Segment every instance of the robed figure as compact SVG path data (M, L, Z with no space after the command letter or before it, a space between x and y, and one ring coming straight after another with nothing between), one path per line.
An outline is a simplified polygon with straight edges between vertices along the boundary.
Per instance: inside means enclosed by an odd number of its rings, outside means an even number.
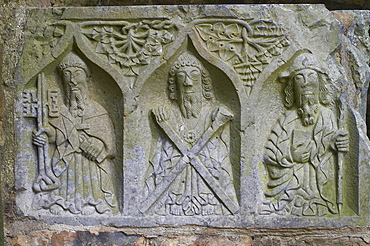
M339 129L338 122L338 116L336 115L334 95L330 87L328 76L322 70L313 55L308 53L304 53L296 57L288 71L280 77L286 84L285 91L285 105L288 109L283 117L281 117L273 128L267 144L264 159L269 178L265 194L264 213L270 213L319 216L329 213L338 214L342 201L338 200L341 190L338 189L338 153L348 151L348 138L347 133Z
M88 68L82 59L74 53L70 53L59 65L65 92L65 104L58 105L59 111L59 116L49 118L48 123L41 134L34 135L33 142L37 146L48 144L52 147L50 166L53 174L58 179L58 187L38 191L34 203L37 209L47 209L54 214L60 214L64 212L87 215L95 213L101 214L111 212L116 206L116 200L112 183L113 158L115 150L115 138L113 125L107 111L98 103L90 99L87 89L88 83Z
M173 107L162 106L152 109L152 116L159 130L159 138L153 142L149 165L145 181L149 198L145 202L148 209L155 202L154 209L155 213L163 215L169 214L180 216L207 215L215 215L230 214L230 210L235 213L237 201L233 178L233 172L230 160L230 122L233 117L232 112L224 106L216 103L213 95L211 81L208 73L199 60L189 52L184 52L173 65L170 71L169 84L169 91L170 97L174 102Z

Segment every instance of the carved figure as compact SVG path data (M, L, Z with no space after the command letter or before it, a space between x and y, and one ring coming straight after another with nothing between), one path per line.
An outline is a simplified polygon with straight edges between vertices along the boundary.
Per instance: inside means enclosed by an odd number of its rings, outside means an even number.
M323 72L313 55L308 53L304 53L296 57L288 71L280 77L286 82L285 95L285 105L288 109L284 116L280 118L274 127L267 143L264 160L268 173L269 180L265 194L267 207L264 212L269 213L320 216L328 213L335 214L340 213L341 202L341 166L340 153L348 151L348 134L337 126L343 123L339 121L334 105L335 101L330 89L330 82L327 74Z
M85 215L108 212L116 206L110 174L115 147L115 140L112 123L107 111L96 102L90 99L87 91L89 70L83 60L74 53L70 53L59 65L66 96L65 104L57 105L49 109L49 120L45 124L33 137L33 143L37 146L41 147L50 145L52 154L51 163L46 163L52 171L48 176L53 176L57 178L58 186L50 187L45 179L35 179L34 190L37 194L35 200L35 206L39 209L49 209L51 213L56 214L66 211L76 214L81 214ZM55 92L53 99L55 104ZM53 100L48 104L53 104Z
M224 106L216 104L212 90L211 80L208 73L199 60L188 52L184 52L173 65L170 71L169 84L170 98L178 104L171 109L164 106L152 109L153 117L161 130L159 139L153 144L152 153L146 179L146 184L149 195L139 210L146 212L151 206L157 203L155 211L159 214L170 214L180 216L206 215L235 213L238 209L236 195L233 180L233 173L230 158L230 122L233 117L232 112Z

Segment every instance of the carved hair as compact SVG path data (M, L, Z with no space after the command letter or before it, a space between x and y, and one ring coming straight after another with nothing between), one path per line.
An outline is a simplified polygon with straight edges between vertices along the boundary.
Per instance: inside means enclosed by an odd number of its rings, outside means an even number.
M326 106L330 104L332 102L331 98L331 94L328 88L328 87L330 83L328 75L318 70L313 68L308 68L317 72L319 85L319 99L320 103ZM296 71L290 75L287 84L286 88L284 89L285 95L285 105L287 108L291 108L294 104L294 78L296 74L299 71Z
M61 73L63 70L70 67L74 67L83 69L85 71L86 75L89 75L89 71L86 64L78 55L73 52L72 52L62 60L58 67Z
M176 74L178 70L182 67L188 66L195 67L199 69L201 73L202 83L202 93L204 98L208 100L210 100L214 97L213 92L213 88L211 82L210 76L208 71L204 68L202 64L195 56L188 52L186 52L181 55L178 59L172 66L169 73L168 86L170 99L175 100L178 98L178 93L176 82Z

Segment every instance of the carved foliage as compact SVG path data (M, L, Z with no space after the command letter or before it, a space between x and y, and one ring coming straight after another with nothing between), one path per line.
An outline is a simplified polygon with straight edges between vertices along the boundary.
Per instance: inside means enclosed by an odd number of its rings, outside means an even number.
M41 54L39 54L40 57L50 53L54 48L60 41L60 39L64 36L66 28L64 25L58 24L53 24L42 28L40 28L35 38L35 39L39 44L41 47Z
M210 52L232 66L243 82L245 86L252 87L265 66L271 62L273 58L281 54L285 47L290 44L286 37L284 29L278 26L271 21L258 20L245 24L235 23L227 24L220 22L212 24L197 24L195 28L200 37L204 41L205 45Z
M82 33L91 40L95 48L96 53L105 55L111 64L117 64L124 70L126 76L137 76L141 66L148 64L153 56L158 56L162 54L164 46L174 40L175 28L173 23L167 20L163 21L156 20L152 21L144 21L146 20L136 23L125 22L127 21L102 24L92 23L85 24Z

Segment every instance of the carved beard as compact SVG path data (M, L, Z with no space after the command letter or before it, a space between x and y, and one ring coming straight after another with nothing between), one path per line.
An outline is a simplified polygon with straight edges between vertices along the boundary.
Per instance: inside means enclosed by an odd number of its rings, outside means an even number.
M308 94L310 95L301 95L300 100L300 107L297 112L301 119L304 126L313 125L315 122L316 116L318 109L318 99L316 95Z
M69 110L73 117L82 117L84 114L85 107L84 103L84 99L80 88L74 87L76 88L70 89L69 101L70 105Z
M185 118L189 119L190 117L198 118L201 108L201 100L197 94L198 93L188 93L182 92L184 93L181 93L180 103L180 107L181 111Z

